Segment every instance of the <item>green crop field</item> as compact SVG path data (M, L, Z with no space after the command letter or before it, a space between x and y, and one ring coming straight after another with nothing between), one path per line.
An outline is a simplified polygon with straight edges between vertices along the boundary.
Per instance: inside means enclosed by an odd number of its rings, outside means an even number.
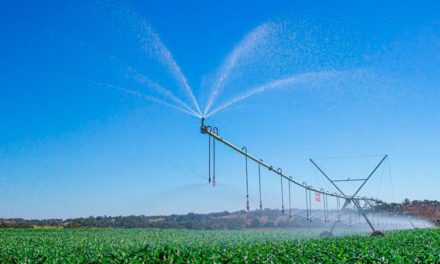
M306 233L289 230L255 231L207 231L161 230L73 229L46 230L24 229L2 229L0 233L0 263L7 263L310 263L339 263L343 262L354 263L440 263L440 229L413 230L388 232L386 237L353 236L319 239L306 238Z

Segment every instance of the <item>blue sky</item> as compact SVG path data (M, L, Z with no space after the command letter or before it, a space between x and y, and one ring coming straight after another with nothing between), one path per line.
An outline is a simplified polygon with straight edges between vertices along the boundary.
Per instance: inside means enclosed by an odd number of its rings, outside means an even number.
M268 24L274 27L263 41L257 39L231 70L222 93L215 102L215 108L261 85L303 74L313 74L309 80L278 87L250 97L208 118L207 124L218 126L222 136L278 167L298 181L333 190L307 161L312 157L335 177L360 176L368 174L384 153L391 157L361 194L378 197L387 201L400 201L407 197L411 199L440 199L437 189L440 184L440 86L440 5L435 1L412 2L392 1L355 1L351 3L315 1L221 1L137 1L106 3L55 1L37 1L30 3L6 3L0 15L0 78L1 82L0 113L0 217L61 218L95 215L164 214L245 209L243 158L223 147L218 147L217 162L218 186L213 188L207 184L207 138L199 133L200 120L148 99L152 97L166 99L139 81L139 75L159 83L187 104L192 104L153 41L156 34L170 52L188 81L202 109L231 52L261 25ZM265 207L280 208L279 179L264 170L263 202ZM257 208L256 165L250 167L251 208ZM303 190L293 189L293 207L304 208ZM323 73L330 73L330 77L318 77ZM142 97L123 89L142 93ZM343 186L349 192L354 186ZM149 26L156 33L148 33Z

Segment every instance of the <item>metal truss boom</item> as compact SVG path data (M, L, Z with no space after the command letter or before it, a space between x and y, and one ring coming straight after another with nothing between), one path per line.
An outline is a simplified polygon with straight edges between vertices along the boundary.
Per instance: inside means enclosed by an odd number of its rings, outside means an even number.
M255 157L242 149L238 147L219 136L218 130L214 131L204 124L204 120L203 118L200 130L202 134L206 134L219 142L223 143L223 144L232 149L263 167L267 168L270 171L278 175L288 181L300 187L313 192L323 194L334 197L341 198L346 199L344 200L351 199L363 200L374 201L380 201L374 198L362 197L346 196L341 191L341 194L333 193L323 190L316 189L311 186L305 185L307 184L302 184L294 180L289 176L284 173L281 169L276 169L271 165L256 157Z
M346 201L339 214L338 219L340 215L351 202L355 205L358 210L374 233L376 231L373 225L361 207L359 201L362 200L367 204L372 204L369 202L373 201L376 202L376 200L368 199L360 199L356 196L359 192L373 175L389 155L385 155L370 174L369 174L367 178L363 179L355 179L363 182L362 183L355 192L352 196L347 196L334 182L349 181L354 181L349 178L346 180L332 180L311 158L310 161L320 172L345 198L346 196ZM330 233L332 233L335 227L338 220L336 220L333 225L331 229Z

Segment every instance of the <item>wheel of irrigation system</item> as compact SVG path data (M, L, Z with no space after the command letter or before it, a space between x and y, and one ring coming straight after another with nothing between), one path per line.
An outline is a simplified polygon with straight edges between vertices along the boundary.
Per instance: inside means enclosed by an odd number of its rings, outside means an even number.
M320 237L323 238L333 237L333 233L329 231L324 231L320 233Z
M381 231L377 230L373 232L372 231L371 236L377 236L381 237L385 236L385 233Z

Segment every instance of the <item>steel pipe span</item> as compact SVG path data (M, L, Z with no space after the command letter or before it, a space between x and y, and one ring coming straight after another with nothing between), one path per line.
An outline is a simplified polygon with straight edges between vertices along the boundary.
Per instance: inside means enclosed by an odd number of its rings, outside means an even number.
M348 201L356 200L360 200L381 203L382 201L378 199L374 198L355 196L348 196L341 194L333 193L323 190L319 190L296 181L291 177L286 175L280 170L274 169L273 165L270 165L262 160L252 155L231 143L218 135L218 130L214 131L210 126L206 126L202 118L202 124L200 128L201 133L207 135L220 142L239 153L244 156L252 160L258 164L264 167L288 181L302 188L322 194L328 195L333 197L342 198ZM378 166L385 160L387 156L386 155ZM370 176L375 172L373 172Z

